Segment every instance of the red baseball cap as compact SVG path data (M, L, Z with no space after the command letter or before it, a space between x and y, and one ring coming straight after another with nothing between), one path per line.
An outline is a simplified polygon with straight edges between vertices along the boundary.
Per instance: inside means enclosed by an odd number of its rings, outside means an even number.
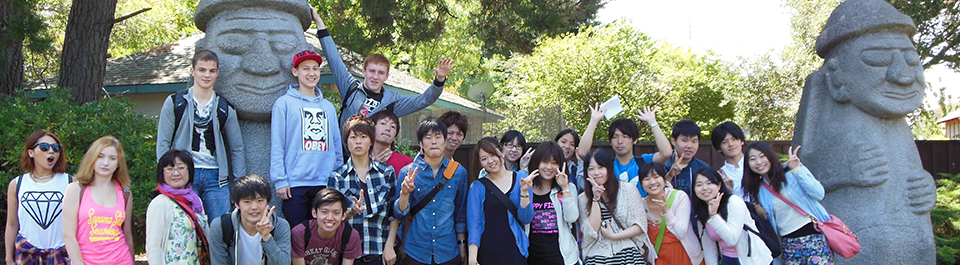
M294 56L293 63L293 67L295 68L302 62L306 60L313 60L317 61L318 64L321 64L323 60L321 56L314 52L309 50L305 50L298 53Z

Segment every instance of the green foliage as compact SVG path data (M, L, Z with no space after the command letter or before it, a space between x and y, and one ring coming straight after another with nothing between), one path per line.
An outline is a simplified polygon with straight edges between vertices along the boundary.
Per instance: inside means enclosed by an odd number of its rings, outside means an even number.
M325 24L335 36L339 45L361 54L366 54L378 47L389 46L398 43L414 43L435 38L443 33L446 23L451 17L447 1L435 0L309 0L310 5L317 8L321 17L325 19Z
M951 105L947 102L953 102L953 98L946 93L946 87L941 87L938 92L930 93L937 99L932 103L928 103L914 112L908 115L908 120L912 129L914 138L921 140L947 140L950 138L944 134L944 127L936 123L936 121L958 109L960 105Z
M542 37L554 37L564 33L576 33L581 26L597 25L595 18L598 9L602 7L606 1L600 0L549 0L533 1L511 0L479 0L481 7L473 12L472 25L476 30L478 37L483 40L483 47L485 54L498 54L506 56L512 53L529 54L537 45L537 40Z
M61 139L68 162L67 173L73 175L90 144L101 136L110 135L117 137L123 146L131 180L131 187L134 198L134 218L136 227L143 227L142 219L150 200L149 195L156 186L154 179L156 162L155 147L157 124L154 120L134 112L134 104L124 97L107 98L81 105L69 103L71 90L64 88L56 88L48 91L49 95L46 100L36 101L28 98L21 92L14 96L0 96L0 117L8 117L0 120L0 163L0 183L8 183L11 179L24 173L19 168L19 160L26 137L36 130L46 130L57 134ZM144 239L142 230L138 230L136 238ZM6 200L6 189L1 189L0 194ZM142 249L142 245L138 245L138 249Z
M151 8L150 10L115 24L110 39L111 44L109 52L114 59L147 49L200 33L194 25L193 19L197 4L200 0L184 0L174 1L154 0L118 1L116 13L118 17L127 15L143 8Z
M765 140L792 139L795 117L798 107L804 79L806 74L774 61L768 53L760 57L752 59L742 59L737 68L741 74L739 84L730 95L738 102L735 122L742 127L750 140Z
M931 213L931 217L933 226L936 245L937 259L937 264L943 265L950 264L960 264L960 174L951 175L945 173L941 173L942 179L937 180L937 203Z
M918 33L914 38L917 43L917 50L923 62L923 67L928 68L933 65L944 63L955 70L960 70L960 29L960 1L956 0L886 0L901 12L910 16L918 28Z
M678 120L693 119L702 126L713 125L733 118L737 102L729 101L727 95L736 84L736 76L727 64L715 59L697 55L668 44L656 43L644 34L621 22L605 26L584 28L578 34L565 34L559 37L546 39L529 55L515 57L505 64L506 71L498 86L500 90L493 94L492 102L506 117L490 129L492 134L500 134L512 128L523 132L529 142L549 140L562 128L571 127L582 131L588 121L589 107L616 95L620 97L625 110L619 117L633 118L644 106L656 107L659 123L667 130ZM652 141L652 134L642 125L641 140ZM606 139L605 133L596 133L595 141ZM598 128L607 128L610 121L603 120ZM569 124L560 124L560 118Z

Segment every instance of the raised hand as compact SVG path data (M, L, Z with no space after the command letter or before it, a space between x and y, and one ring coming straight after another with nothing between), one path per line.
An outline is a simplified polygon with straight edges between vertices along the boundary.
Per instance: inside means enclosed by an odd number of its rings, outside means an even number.
M393 152L391 149L388 148L378 154L374 154L373 159L374 160L380 162L386 162L392 156Z
M528 166L534 150L535 149L531 147L527 149L527 150L521 158L520 161L520 168L523 169L527 168Z
M644 122L648 124L653 124L657 122L656 119L655 112L656 111L647 106L642 110L638 111L638 115L635 116L636 119Z
M723 181L724 185L729 189L727 190L733 191L734 187L734 183L732 179L729 178L726 174L724 170L720 170L719 172Z
M441 59L438 63L438 67L434 69L436 76L436 78L440 81L445 81L446 78L451 71L454 60L450 58L444 58L446 59Z
M680 160L681 162L683 158L682 152L676 151L674 157L674 162L671 167L670 171L667 173L666 180L669 182L673 177L677 175L681 172L683 168L680 164Z
M720 202L720 201L723 195L723 193L717 193L719 194L715 197L717 198L711 199L708 203L709 216L717 215Z
M798 156L799 152L799 150L801 146L798 145L795 150L792 147L788 149L788 158L789 156L787 163L788 168L792 170L792 169L797 168L800 164L801 162Z
M528 194L529 189L532 187L533 179L534 175L531 174L531 175L521 179L521 194Z
M354 203L350 210L356 214L362 214L365 210L365 205L364 200L363 193L361 192L358 197L354 197Z
M401 185L401 194L404 195L409 195L416 187L414 180L416 176L418 169L418 167L412 166L413 170L408 171L408 173Z
M324 24L322 19L319 15L317 11L315 9L311 8L311 14L314 20L317 25L318 30L326 29L325 24Z
M270 219L272 216L276 207L277 206L271 206L270 210L266 214L262 216L260 221L256 225L257 231L261 236L264 241L268 240L271 236L270 232L273 228L273 225Z
M592 121L600 121L603 117L604 119L605 115L606 109L602 109L601 110L599 102L594 105L596 106L590 107L591 112L590 117L591 122Z
M566 166L564 165L559 165L559 169L560 169L558 174L555 178L557 182L558 185L560 186L561 190L565 190L569 189L569 178L565 171Z
M600 199L602 195L605 191L605 188L602 186L597 184L595 180L591 177L587 177L587 181L591 182L592 188L592 194L594 199Z
M652 202L657 204L661 209L661 215L662 215L666 214L669 210L668 206L665 201L658 199L652 199Z

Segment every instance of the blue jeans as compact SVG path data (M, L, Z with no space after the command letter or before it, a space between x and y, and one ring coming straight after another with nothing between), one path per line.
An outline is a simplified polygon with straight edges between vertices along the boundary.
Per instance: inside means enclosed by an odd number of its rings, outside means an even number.
M290 199L282 201L282 209L285 220L293 227L301 223L306 220L313 219L311 209L311 201L319 191L325 188L325 186L303 186L299 187L290 187Z
M231 207L229 189L229 185L219 187L219 169L214 169L195 168L194 182L192 188L202 200L205 215L208 217L208 223L214 219L229 211Z

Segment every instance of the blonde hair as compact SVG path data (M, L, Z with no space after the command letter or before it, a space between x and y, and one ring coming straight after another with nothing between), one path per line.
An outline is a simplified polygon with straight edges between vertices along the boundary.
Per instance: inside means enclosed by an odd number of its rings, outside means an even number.
M122 188L130 188L130 179L123 149L121 144L114 136L103 136L92 143L83 158L79 166L78 172L73 176L77 181L84 185L88 185L94 181L94 172L95 164L100 154L106 147L113 146L117 151L118 166L114 172L112 178L113 182L120 184Z

